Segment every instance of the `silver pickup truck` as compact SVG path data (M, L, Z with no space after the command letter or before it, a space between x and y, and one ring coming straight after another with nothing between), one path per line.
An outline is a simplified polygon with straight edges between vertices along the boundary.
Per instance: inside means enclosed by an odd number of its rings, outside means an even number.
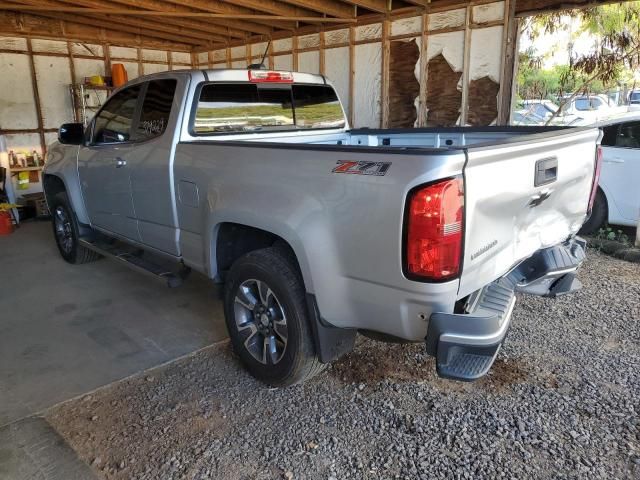
M584 242L576 235L587 215L597 187L599 129L510 127L383 130L350 129L335 90L325 76L254 69L174 71L138 78L116 91L87 126L67 123L60 128L59 141L49 148L43 183L53 219L53 232L62 257L70 263L84 263L107 255L177 286L192 268L222 285L226 321L234 349L252 375L271 385L289 385L310 378L327 363L352 350L357 332L384 341L425 342L428 353L435 356L439 376L472 381L489 371L509 327L516 292L550 296L571 292L580 286L574 275L585 255Z

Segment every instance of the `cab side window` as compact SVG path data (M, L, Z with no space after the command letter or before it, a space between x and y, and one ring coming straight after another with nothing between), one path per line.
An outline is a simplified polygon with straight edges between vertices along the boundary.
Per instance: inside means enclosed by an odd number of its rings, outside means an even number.
M92 143L97 144L122 143L130 141L131 137L131 130L134 120L134 116L136 112L136 108L141 89L141 85L135 85L119 92L109 99L103 108L98 114L94 122Z
M135 134L135 141L141 141L148 140L162 135L166 129L168 124L177 83L176 79L162 79L149 82L143 102L140 119L137 126Z
M603 137L601 142L602 146L606 146L611 147L615 146L616 140L617 134L618 136L619 124L614 124L616 125L611 125L603 128Z
M640 122L629 122L621 125L616 138L615 146L622 148L633 148L637 149L640 148Z

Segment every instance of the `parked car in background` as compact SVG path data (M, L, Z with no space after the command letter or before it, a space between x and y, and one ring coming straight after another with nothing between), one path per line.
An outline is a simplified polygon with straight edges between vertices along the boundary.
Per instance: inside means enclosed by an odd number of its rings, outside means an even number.
M602 141L602 168L599 185L591 215L580 232L584 233L592 233L596 231L607 223L628 226L636 226L640 216L640 112L632 114L617 115L596 123L605 132Z
M512 125L525 125L530 124L545 125L548 123L551 125L559 125L570 126L582 121L582 117L562 112L554 117L553 116L560 107L550 100L544 99L531 99L522 101L523 108L514 113L512 120ZM518 122L519 119L523 119L522 121Z
M629 102L628 111L632 112L636 111L640 111L640 91L636 90L633 90L629 95Z
M609 104L609 100L606 96L600 95L586 95L584 96L577 96L564 105L562 109L563 114L568 115L574 115L583 119L585 124L591 124L615 113L617 108Z

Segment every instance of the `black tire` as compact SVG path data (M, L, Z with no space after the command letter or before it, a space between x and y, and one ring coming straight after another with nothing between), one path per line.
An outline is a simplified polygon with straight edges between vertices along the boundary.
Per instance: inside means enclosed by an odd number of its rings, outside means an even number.
M582 234L587 235L595 233L601 228L605 226L608 220L608 206L606 198L600 189L598 189L596 195L591 213L587 220L583 225L579 233Z
M65 192L61 192L54 195L50 206L51 210L53 231L54 237L60 253L64 260L72 264L81 264L95 261L102 257L97 253L84 247L79 244L79 226L75 215Z
M316 354L308 316L303 282L297 267L284 252L276 248L267 248L248 253L240 258L233 264L226 281L224 299L225 317L233 349L247 369L258 380L273 386L286 386L304 382L324 369ZM273 337L273 354L267 353L266 344ZM287 332L284 346L278 329ZM261 287L265 289L265 295L256 294ZM285 324L278 328L276 324L284 319ZM249 299L253 296L256 301L254 305ZM258 350L262 341L263 351ZM273 320L264 319L266 315ZM283 352L277 353L279 347Z

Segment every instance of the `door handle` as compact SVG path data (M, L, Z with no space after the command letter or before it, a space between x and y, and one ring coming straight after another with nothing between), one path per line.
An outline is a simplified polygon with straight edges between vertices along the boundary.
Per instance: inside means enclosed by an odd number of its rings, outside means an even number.
M119 157L118 156L115 160L115 164L116 168L121 168L127 165L127 161Z
M539 160L536 162L535 167L534 186L536 187L549 184L554 182L557 180L558 166L558 161L556 157L552 157Z

